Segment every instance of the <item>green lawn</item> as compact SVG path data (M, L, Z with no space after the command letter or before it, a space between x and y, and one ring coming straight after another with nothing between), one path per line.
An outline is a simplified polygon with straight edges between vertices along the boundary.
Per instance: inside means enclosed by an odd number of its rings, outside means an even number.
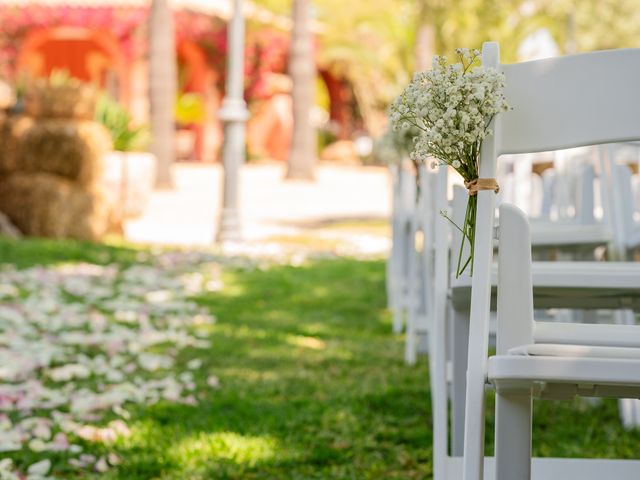
M411 369L402 364L402 337L392 335L389 314L385 309L384 262L343 259L313 261L298 267L277 265L265 268L227 270L224 275L224 290L199 296L196 300L219 318L211 336L211 347L195 377L217 374L221 387L204 391L197 406L180 405L164 402L145 409L134 407L129 424L134 434L109 447L122 457L121 465L100 478L131 480L138 479L423 479L431 477L431 419L426 361ZM595 407L577 401L572 403L536 402L535 453L547 456L637 457L640 433L623 431L617 418L616 402L606 401ZM0 241L0 260L24 267L32 264L82 260L106 263L113 261L133 262L141 253L124 248L88 246L70 242ZM103 445L88 446L99 453L107 448ZM488 453L491 444L488 424Z

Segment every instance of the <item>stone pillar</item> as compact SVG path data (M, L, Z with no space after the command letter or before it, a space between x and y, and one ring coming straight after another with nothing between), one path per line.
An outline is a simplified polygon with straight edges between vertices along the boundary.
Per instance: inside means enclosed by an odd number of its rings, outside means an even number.
M244 22L242 4L242 0L235 0L233 17L228 26L227 35L229 48L227 54L227 73L224 96L219 114L224 126L224 134L222 158L223 166L222 202L218 225L217 242L236 241L241 239L241 233L239 215L239 171L245 157L245 125L249 115L243 96L244 86Z

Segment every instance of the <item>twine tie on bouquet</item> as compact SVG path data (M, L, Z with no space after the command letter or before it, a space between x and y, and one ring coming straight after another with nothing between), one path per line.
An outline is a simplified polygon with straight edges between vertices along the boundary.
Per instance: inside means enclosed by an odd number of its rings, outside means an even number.
M463 183L468 190L469 196L473 196L477 195L477 192L483 190L492 190L496 193L499 193L500 188L495 178L477 178L476 179Z

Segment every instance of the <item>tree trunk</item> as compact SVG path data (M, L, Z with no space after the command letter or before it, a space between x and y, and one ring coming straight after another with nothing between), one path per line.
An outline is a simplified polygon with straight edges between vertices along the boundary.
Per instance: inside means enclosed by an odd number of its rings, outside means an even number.
M437 0L419 0L418 4L417 27L415 45L415 72L422 72L431 69L432 65L432 58L436 51L436 30L435 25L439 23L437 18L442 10L443 6L441 2Z
M416 72L423 72L430 69L432 65L432 58L435 53L435 29L432 23L421 23L418 27L416 38L416 69L415 67Z
M292 99L293 125L292 140L288 163L287 179L313 179L317 149L315 132L310 122L310 113L314 100L316 72L311 32L309 30L309 0L293 0L292 11L293 26L290 46L289 71L292 81Z
M150 8L149 25L149 90L151 138L151 151L157 158L157 167L156 188L173 188L172 166L175 159L175 130L174 105L176 97L177 83L176 51L175 46L173 17L168 0L153 0Z

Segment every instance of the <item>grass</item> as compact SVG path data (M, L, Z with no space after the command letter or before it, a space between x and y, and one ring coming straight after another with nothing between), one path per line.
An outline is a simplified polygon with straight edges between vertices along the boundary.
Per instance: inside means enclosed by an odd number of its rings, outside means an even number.
M114 445L123 462L117 469L103 476L108 479L425 479L431 477L431 418L426 361L411 369L402 364L402 337L392 335L384 291L384 262L346 259L314 261L299 267L277 265L268 269L245 269L225 272L225 290L198 297L197 301L215 313L219 319L211 339L211 348L198 375L216 374L220 379L220 388L206 391L196 407L163 403L132 412L132 436ZM536 401L535 454L549 456L635 457L640 439L639 432L625 432L618 421L616 403L608 400L594 407L579 401L565 403ZM0 261L11 261L22 267L64 259L90 261L98 258L129 262L139 253L129 249L26 240L22 242L0 242ZM487 424L487 450L492 451L490 435L492 418Z

